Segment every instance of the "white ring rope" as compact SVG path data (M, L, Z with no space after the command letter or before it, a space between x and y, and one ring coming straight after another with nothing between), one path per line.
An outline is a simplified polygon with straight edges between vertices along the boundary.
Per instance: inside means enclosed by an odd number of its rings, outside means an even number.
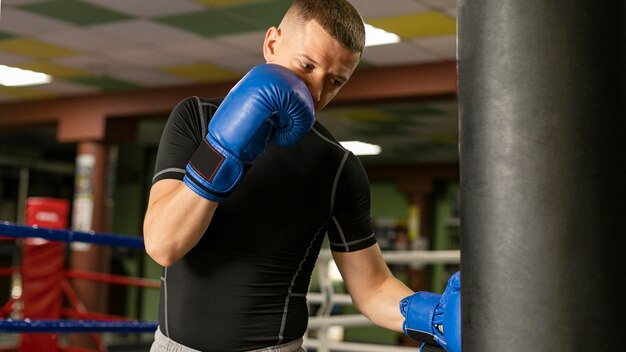
M333 283L329 274L329 268L334 265L332 255L329 250L322 250L316 263L320 292L312 292L307 295L308 303L319 303L320 307L317 312L316 316L310 316L309 321L307 335L309 331L317 331L316 339L305 337L304 342L304 347L314 348L319 352L339 351L352 352L399 352L416 351L415 347L405 347L375 344L356 343L339 341L333 341L328 334L329 328L335 326L370 326L374 324L361 314L338 315L331 315L332 309L335 305L352 305L352 300L348 294L335 293ZM429 251L423 250L412 250L410 251L383 251L383 256L387 264L403 264L420 266L430 264L460 264L460 250L452 250Z

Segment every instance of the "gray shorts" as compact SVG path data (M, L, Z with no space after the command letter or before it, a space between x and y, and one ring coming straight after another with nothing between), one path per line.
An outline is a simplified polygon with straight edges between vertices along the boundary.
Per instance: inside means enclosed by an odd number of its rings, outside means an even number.
M160 332L158 328L155 333L155 339L151 347L150 352L202 352L197 350L187 347L172 340ZM254 350L248 352L306 352L302 346L303 342L302 338L288 343L270 347Z

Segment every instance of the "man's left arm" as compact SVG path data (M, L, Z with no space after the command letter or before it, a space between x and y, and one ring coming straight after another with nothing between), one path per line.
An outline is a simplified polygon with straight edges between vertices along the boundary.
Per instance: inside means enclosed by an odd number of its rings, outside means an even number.
M374 236L370 218L370 207L369 184L366 174L358 158L349 152L338 181L336 196L333 202L334 206L328 229L328 234L332 253L356 308L375 324L388 329L402 332L415 339L434 346L439 345L450 352L460 352L460 275L456 275L450 281L443 295L429 292L421 292L415 293L395 277L389 270ZM447 333L444 337L444 328Z
M389 271L378 245L376 244L367 248L352 252L333 252L333 256L356 308L371 321L380 326L392 330L402 332L419 341L423 342L421 351L441 351L440 346L448 352L461 352L460 300L460 272L455 273L450 279L443 295L429 292L419 292L415 293L400 281Z
M378 325L391 330L402 332L402 327L404 320L399 308L400 300L414 293L406 285L393 276L384 260L379 246L375 244L367 248L352 252L333 252L333 257L339 269L356 308L371 321Z

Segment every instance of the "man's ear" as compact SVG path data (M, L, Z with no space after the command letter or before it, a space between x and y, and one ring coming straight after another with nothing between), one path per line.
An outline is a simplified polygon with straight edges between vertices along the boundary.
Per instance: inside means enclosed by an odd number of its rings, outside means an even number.
M263 46L263 52L266 62L272 62L274 58L276 49L280 38L281 31L278 27L272 26L267 30Z

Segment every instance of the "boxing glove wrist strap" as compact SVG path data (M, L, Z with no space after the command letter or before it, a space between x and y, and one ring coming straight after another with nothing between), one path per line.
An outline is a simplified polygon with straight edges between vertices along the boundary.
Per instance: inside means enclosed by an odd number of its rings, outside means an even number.
M426 343L430 345L439 346L439 345L433 333L432 321L435 313L435 310L442 295L428 292L417 292L411 296L404 298L400 303L400 310L402 315L406 318L403 324L403 330L406 335L416 340Z
M186 167L186 173L183 180L185 184L197 194L204 198L214 201L220 202L227 198L232 192L243 176L245 169L246 169L241 161L226 150L213 141L210 135L200 145L189 161Z
M438 345L431 345L426 343L422 343L419 352L446 352L445 349Z

